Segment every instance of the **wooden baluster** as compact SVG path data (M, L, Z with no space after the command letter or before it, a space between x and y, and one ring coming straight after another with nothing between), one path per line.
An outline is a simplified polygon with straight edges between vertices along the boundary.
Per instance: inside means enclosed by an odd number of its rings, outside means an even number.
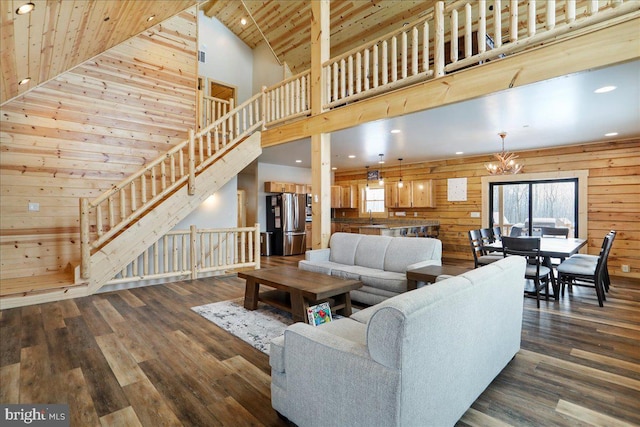
M527 19L528 23L528 36L530 37L536 35L536 0L529 0L528 5Z
M179 159L178 157L179 165L180 177L182 177L185 175L184 168L184 154L182 150L182 148L179 152Z
M361 52L357 52L356 55L356 74L355 89L355 93L359 93L361 92L362 84L362 56Z
M160 167L161 187L163 191L166 189L166 166L164 161L160 163Z
M218 261L217 266L222 266L223 264L223 257L222 259L223 251L223 244L222 233L218 233Z
M233 232L231 233L233 244L233 257L230 264L234 264L237 263L238 257L238 238L237 233Z
M206 133L206 143L207 153L207 157L211 157L213 153L212 151L211 138L211 131L210 131Z
M391 64L390 62L391 70L391 82L397 81L398 73L397 69L398 65L398 54L397 37L393 36L391 39Z
M254 102L251 102L248 106L248 118L249 122L247 123L246 121L247 119L245 115L245 129L247 126L253 126L254 120L254 112L253 114L254 106Z
M234 140L240 135L240 116L239 112L236 112L234 122L234 133L232 139L233 140Z
M451 43L450 56L450 60L455 63L458 59L458 13L456 9L451 11Z
M478 31L477 35L478 39L478 53L484 53L486 50L487 41L486 43L486 4L485 0L478 0Z
M132 264L129 264L123 268L120 272L121 277L124 279L124 278L128 278L130 277L128 273L128 267Z
M151 192L152 198L156 196L157 194L157 181L156 170L155 166L151 168Z
M96 232L98 233L98 237L102 236L104 234L104 230L102 228L102 204L99 204L96 208Z
M588 13L590 16L595 14L598 12L599 6L599 1L597 0L592 0L587 4L589 5L588 9Z
M364 51L364 55L363 59L364 63L364 89L365 91L369 89L370 87L370 52L368 47Z
M149 249L148 249L143 252L143 274L144 276L148 276L149 274Z
M125 189L121 189L119 192L120 198L120 221L123 221L126 217L126 193Z
M145 173L140 176L141 190L141 201L142 205L146 204L147 200L147 192L146 177Z
M248 257L248 262L251 263L254 261L253 244L253 235L255 231L248 233L247 253Z
M84 197L80 199L80 235L81 257L80 274L81 278L86 280L90 278L90 258L91 254L90 233L90 223L89 200ZM97 210L98 218L97 223L101 225L100 213L100 209Z
M188 184L188 195L195 195L195 150L194 146L195 142L194 133L193 129L189 129L189 137L188 167L189 171Z
M154 267L153 271L156 275L160 273L159 268L159 241L156 241L153 246L154 250Z
M260 231L260 225L261 224L257 223L253 225L255 229L253 238L254 246L253 244L254 249L255 269L259 269L260 267L260 247L259 243Z
M199 233L199 245L200 267L202 268L206 268L206 237L205 233ZM195 247L192 247L192 253L195 253ZM193 241L192 244L193 246Z
M172 271L174 272L179 271L179 250L180 250L178 242L178 235L173 235L173 256ZM183 265L181 270L184 270L185 265Z
M444 49L445 40L444 39L444 3L441 1L437 1L434 8L435 32L434 60L435 76L433 77L440 77L444 75L445 56Z
M419 41L419 31L417 27L413 27L412 32L412 70L411 74L414 76L418 74L419 70L418 66L419 46L418 39Z
M170 184L174 184L176 180L175 158L175 153L173 153L169 155L169 167L170 171L169 176L169 180Z
M565 22L570 24L574 22L576 17L576 1L574 0L567 0L566 3L566 8L565 12L566 16L566 20Z
M163 272L166 273L170 272L169 265L169 236L165 235L163 239L163 268Z
M208 234L209 240L209 267L213 267L214 265L215 260L214 253L215 253L214 246L214 233L209 232Z
M401 74L402 80L408 76L408 62L407 58L408 50L408 40L407 31L403 31L401 39Z
M108 219L109 225L109 229L113 228L115 224L115 219L114 208L113 197L110 196L107 200L108 200L108 213L109 217Z
M389 75L388 74L388 65L389 67L388 60L388 45L386 40L385 39L382 43L382 84L383 86L387 84L388 82Z
M518 0L511 0L510 5L510 26L509 30L510 38L510 42L516 42L518 39Z
M355 92L354 91L354 80L353 57L351 54L348 58L348 64L347 62L348 72L348 86L347 84L348 90L348 96L352 96Z
M241 257L240 259L241 263L245 263L246 261L246 252L245 248L246 244L246 232L241 232L241 242L240 246L242 250L241 253Z
M465 43L465 58L471 57L473 53L472 50L472 34L473 30L472 23L472 9L471 4L467 3L465 6L465 39L464 37Z
M344 99L346 95L346 63L344 59L341 59L340 62L340 99Z
M132 181L130 187L130 196L131 212L135 212L137 209L137 202L136 197L137 197L135 181Z
M375 44L373 47L373 88L377 88L379 84L379 55L378 50L379 52L378 44Z
M247 124L247 108L243 108L242 111L242 124L241 129L243 133L248 127ZM236 138L240 133L238 130L237 133ZM249 104L249 108L251 105L252 104Z
M499 48L502 44L502 31L501 8L501 0L494 0L494 48Z
M290 98L291 94L290 87L290 83L286 83L284 86L284 102L283 117L288 117L290 114Z
M285 88L283 87L279 89L279 118L283 118L286 117L285 108L285 98L286 100L285 94Z
M270 96L271 102L271 119L272 121L277 120L277 108L278 110L277 103L277 89L275 89L275 90L271 92L271 98Z
M218 152L220 148L220 133L217 126L213 129L214 133L214 152Z
M190 256L190 261L191 279L197 279L197 244L198 246L197 237L197 233L195 225L190 225L190 243L191 247L189 252ZM186 241L183 234L183 267L186 263L186 252L185 247ZM204 250L203 245L199 245L201 246L200 250L203 251Z
M136 257L132 262L130 265L131 265L131 277L139 276L138 259L138 257Z
M223 120L221 123L221 127L220 131L221 137L221 146L224 148L226 145L227 141L226 126L227 120Z
M229 265L231 264L232 250L233 250L232 246L234 246L233 237L233 236L230 232L226 232L226 254L225 265Z
M556 27L555 26L556 15L555 12L555 0L547 0L546 5L546 28L547 30L551 30Z
M426 20L423 25L423 40L422 63L422 71L425 72L429 70L429 51L430 53L429 46L429 25Z

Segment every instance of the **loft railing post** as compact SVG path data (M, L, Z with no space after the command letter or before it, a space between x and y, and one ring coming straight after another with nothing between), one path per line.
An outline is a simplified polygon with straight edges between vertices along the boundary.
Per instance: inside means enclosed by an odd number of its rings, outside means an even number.
M189 130L188 159L189 170L188 191L188 195L195 195L195 138L193 129Z
M255 222L254 227L255 227L254 234L254 251L255 269L260 269L260 260L261 262L260 255L260 224Z
M442 77L444 74L445 59L444 46L445 42L444 37L444 2L438 1L435 5L434 11L435 29L434 63L435 78Z
M89 224L89 202L88 198L80 198L80 231L81 237L80 241L81 247L81 259L80 274L82 279L89 279L90 275L90 257Z
M195 280L198 276L197 265L197 253L198 255L197 246L197 230L195 225L190 225L190 259L191 275L191 279Z

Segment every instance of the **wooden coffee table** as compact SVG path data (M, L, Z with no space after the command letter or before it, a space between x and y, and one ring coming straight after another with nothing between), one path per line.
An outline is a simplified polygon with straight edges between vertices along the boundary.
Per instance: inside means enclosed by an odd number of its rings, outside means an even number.
M431 265L433 266L427 266L413 270L407 271L406 275L407 277L407 290L413 290L417 288L417 282L420 281L428 283L434 283L437 277L441 275L449 275L456 276L472 270L472 268L445 265L439 266Z
M332 299L331 310L345 316L350 316L352 311L349 291L362 287L361 281L344 279L324 274L306 271L291 267L277 267L241 272L237 276L246 280L244 307L249 310L255 310L260 301L291 313L294 321L303 321L308 323L306 312L309 306ZM259 293L260 284L276 289L275 290Z

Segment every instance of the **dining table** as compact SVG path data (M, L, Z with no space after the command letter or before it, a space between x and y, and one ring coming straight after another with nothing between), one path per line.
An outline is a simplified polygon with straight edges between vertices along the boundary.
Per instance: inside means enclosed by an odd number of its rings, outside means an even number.
M587 244L587 240L578 238L539 237L540 241L540 255L543 259L543 264L549 268L555 298L557 301L559 294L559 285L556 280L551 259L556 258L565 259L577 253L581 248ZM502 241L496 241L491 243L483 245L483 249L487 252L502 252ZM524 236L521 238L532 238Z

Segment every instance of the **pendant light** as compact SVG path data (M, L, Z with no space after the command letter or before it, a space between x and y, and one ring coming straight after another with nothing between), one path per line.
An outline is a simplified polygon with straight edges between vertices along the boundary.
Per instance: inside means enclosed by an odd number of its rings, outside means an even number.
M505 151L504 146L504 141L507 134L505 131L498 134L502 141L502 152L493 154L497 161L497 163L493 163L485 164L487 171L492 175L515 174L521 171L523 165L515 162L519 155Z
M380 171L379 173L379 180L378 184L381 186L385 185L384 184L384 180ZM383 158L384 154L380 153L379 156L380 158L378 163L380 164L384 164L385 163Z
M402 163L403 158L398 158L398 159L400 163L400 178L398 184L398 188L403 188L402 173L402 166L401 161Z

